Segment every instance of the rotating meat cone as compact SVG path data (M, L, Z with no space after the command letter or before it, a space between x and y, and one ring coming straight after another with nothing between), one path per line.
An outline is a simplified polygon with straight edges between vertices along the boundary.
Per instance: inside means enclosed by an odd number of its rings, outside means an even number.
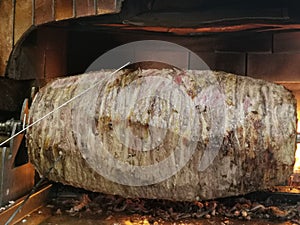
M107 70L54 80L40 90L31 106L30 113L30 122L35 121L98 82L98 85L28 130L27 139L30 158L39 173L45 175L61 151L63 156L48 176L50 180L83 188L88 190L121 195L125 197L157 198L184 201L192 201L196 199L208 199L238 195L285 184L293 170L296 141L296 102L293 95L282 86L264 81L221 72L203 71L180 71L175 69L122 70L113 75Z

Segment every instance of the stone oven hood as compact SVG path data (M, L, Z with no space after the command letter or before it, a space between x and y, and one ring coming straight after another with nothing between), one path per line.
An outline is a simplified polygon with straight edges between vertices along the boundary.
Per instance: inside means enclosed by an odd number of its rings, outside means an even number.
M280 0L271 1L267 0L240 1L234 0L192 0L183 2L179 0L170 1L166 0L92 0L83 1L75 0L60 1L31 0L21 1L0 1L0 19L3 21L0 27L0 39L5 41L0 41L0 76L9 74L6 68L12 51L23 39L30 31L44 24L49 24L51 21L61 25L63 20L65 25L71 25L84 30L91 29L107 29L107 27L113 29L136 30L163 32L173 33L183 35L200 35L208 33L242 31L247 31L294 30L300 28L299 1L293 0L284 1Z
M139 30L174 33L184 35L200 35L204 33L229 32L249 30L266 31L275 30L300 29L298 9L300 4L295 1L270 1L266 0L262 1L237 1L233 0L221 1L217 0L209 1L205 0L199 1L194 0L182 2L178 0L172 1L164 0L160 1L150 0L144 0L140 1L134 0L128 0L123 2L122 11L118 14L106 16L99 18L87 18L79 23L86 28L90 25L102 27L113 27L118 29L131 30Z

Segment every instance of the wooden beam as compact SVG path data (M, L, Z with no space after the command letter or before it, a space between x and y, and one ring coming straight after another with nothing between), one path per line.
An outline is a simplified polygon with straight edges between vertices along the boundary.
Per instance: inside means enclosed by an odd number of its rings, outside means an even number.
M45 23L50 22L54 20L54 9L53 0L35 0L35 7L34 5L35 11L35 16L34 21L36 25L39 25Z
M95 15L96 13L96 0L76 0L75 3L76 13L76 17L80 17L84 16Z
M33 23L33 21L32 0L16 0L15 11L14 39L14 46L22 36L29 28Z
M61 20L65 19L72 18L76 15L74 15L73 4L73 0L56 0L55 3L55 19L57 20Z
M118 0L97 0L97 14L99 15L103 14L116 13L119 11L117 10L118 4Z
M4 76L7 63L9 56L13 46L13 1L0 1L0 53L0 76Z

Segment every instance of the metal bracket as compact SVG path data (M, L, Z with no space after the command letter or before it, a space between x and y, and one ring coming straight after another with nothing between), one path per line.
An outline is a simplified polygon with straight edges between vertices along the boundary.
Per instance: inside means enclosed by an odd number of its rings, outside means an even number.
M20 197L29 192L32 188L34 184L34 169L32 165L28 162L19 166L15 165L16 156L20 150L24 150L26 149L21 149L22 145L22 141L24 141L24 132L15 138L11 140L9 146L4 147L0 147L0 206L6 205L9 201L14 200ZM11 135L13 135L18 131L18 127L21 123L18 121L13 122Z

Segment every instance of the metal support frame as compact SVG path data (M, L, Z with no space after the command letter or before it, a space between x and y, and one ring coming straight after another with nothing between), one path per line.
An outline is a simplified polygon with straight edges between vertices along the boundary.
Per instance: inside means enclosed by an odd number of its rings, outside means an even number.
M20 148L22 141L24 137L24 132L15 138L10 141L9 146L4 147L0 147L0 206L4 206L10 201L15 200L27 193L31 190L34 184L34 169L31 163L26 163L15 168L15 162L16 156ZM18 126L20 126L20 122L14 122L12 128L11 136L17 132Z
M27 215L32 212L45 205L46 204L49 197L49 194L51 190L52 185L48 185L43 188L37 192L32 195L28 200L25 207L18 213L14 219L13 219L11 224L14 224L21 220ZM24 197L17 200L14 205L0 213L0 224L5 224L18 207L22 204L25 198L26 197Z

